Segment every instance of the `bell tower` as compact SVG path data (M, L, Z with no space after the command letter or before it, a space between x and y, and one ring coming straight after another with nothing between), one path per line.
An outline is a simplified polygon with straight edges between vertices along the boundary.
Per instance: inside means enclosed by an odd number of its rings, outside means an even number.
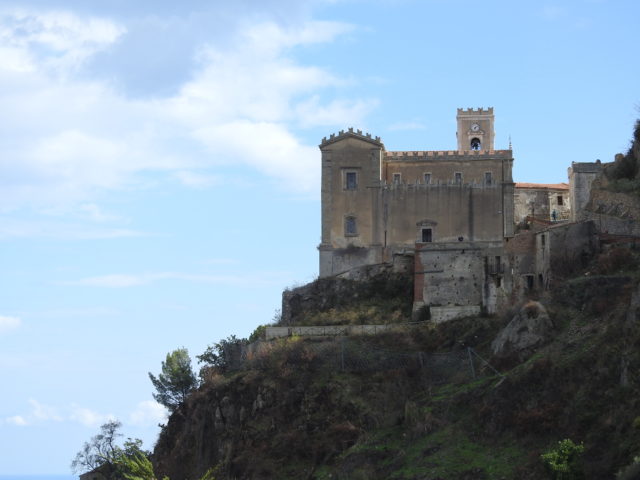
M473 150L494 151L494 118L493 107L489 107L488 109L480 108L478 110L470 108L465 109L457 108L457 145L458 151Z

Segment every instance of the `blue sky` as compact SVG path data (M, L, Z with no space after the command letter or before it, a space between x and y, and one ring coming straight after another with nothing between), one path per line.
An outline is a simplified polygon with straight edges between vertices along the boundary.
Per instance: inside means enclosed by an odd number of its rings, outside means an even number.
M640 103L637 27L640 4L634 0L578 0L539 2L437 0L323 1L68 1L2 0L0 4L0 374L0 474L64 474L79 447L109 418L121 419L125 436L141 437L151 449L164 411L153 401L147 371L157 373L166 352L184 346L195 356L212 343L231 334L247 337L257 325L271 321L284 287L312 280L316 274L319 237L319 143L322 137L351 126L379 135L389 150L454 149L456 107L495 107L497 148L505 148L512 137L515 181L561 183L571 161L609 160L628 147Z

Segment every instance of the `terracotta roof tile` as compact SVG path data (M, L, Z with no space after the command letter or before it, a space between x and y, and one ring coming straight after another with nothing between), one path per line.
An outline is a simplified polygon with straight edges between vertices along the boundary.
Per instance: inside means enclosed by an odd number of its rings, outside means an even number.
M542 189L565 190L569 190L569 186L567 183L547 184L530 183L524 182L518 182L515 184L515 188L523 188Z

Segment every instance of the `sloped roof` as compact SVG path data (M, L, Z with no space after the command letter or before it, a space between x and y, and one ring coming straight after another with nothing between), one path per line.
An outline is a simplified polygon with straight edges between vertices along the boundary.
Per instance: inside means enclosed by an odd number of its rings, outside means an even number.
M515 182L515 188L524 188L537 189L560 190L569 190L569 185L566 183L548 184L544 184L521 182Z

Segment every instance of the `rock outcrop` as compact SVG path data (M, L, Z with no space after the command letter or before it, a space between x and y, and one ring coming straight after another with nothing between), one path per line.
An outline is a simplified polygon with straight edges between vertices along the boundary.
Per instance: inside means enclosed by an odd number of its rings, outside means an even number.
M538 347L542 346L550 339L553 328L553 324L544 306L540 302L530 301L523 305L506 327L499 333L491 345L493 354L499 357L510 357L515 355L521 360L527 357Z

